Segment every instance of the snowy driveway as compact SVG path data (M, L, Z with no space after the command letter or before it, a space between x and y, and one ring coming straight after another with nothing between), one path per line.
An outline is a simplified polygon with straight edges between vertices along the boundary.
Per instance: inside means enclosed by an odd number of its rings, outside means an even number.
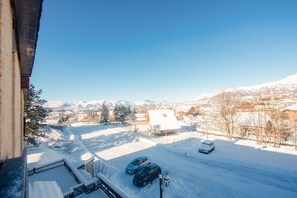
M197 144L200 140L195 138L190 141L182 141L175 147L167 145L156 144L139 137L134 133L125 128L118 127L104 128L100 126L89 127L86 131L85 125L80 127L71 127L67 129L77 136L90 152L97 156L106 160L112 167L112 171L108 174L110 179L132 197L159 197L158 180L157 180L143 188L137 188L132 183L133 176L127 175L124 171L127 164L134 158L141 155L147 155L164 170L168 170L171 181L170 186L164 190L164 197L297 197L297 159L296 155L290 155L258 150L244 146L236 145L232 142L222 141L216 141L217 149L209 155L206 155L196 152ZM239 155L242 159L237 159Z

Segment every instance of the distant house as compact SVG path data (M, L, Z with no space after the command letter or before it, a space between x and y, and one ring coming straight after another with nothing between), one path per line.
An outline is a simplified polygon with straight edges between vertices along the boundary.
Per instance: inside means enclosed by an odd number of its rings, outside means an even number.
M187 113L189 109L189 108L188 106L180 105L176 107L175 106L174 111L176 116L178 120L182 120L183 119L183 115L184 117Z
M176 133L179 131L180 127L176 118L173 111L171 111L167 109L161 109L157 110L152 110L148 111L149 116L149 120L150 128L152 132L153 133L161 135L166 135L170 133Z
M147 114L145 113L135 113L135 122L137 122L139 124L145 123L144 124L147 122Z
M193 115L197 115L198 113L197 114L197 110L194 106L188 105L180 105L176 107L175 106L174 111L176 116L178 120L183 120L184 118L184 116Z
M282 112L283 115L286 114L288 115L290 120L296 122L297 122L297 104L293 104L295 105L292 105L283 109Z
M157 108L158 109L165 109L172 110L173 108L173 106L167 103L162 103L158 105Z
M188 115L195 115L193 116L200 114L199 108L194 106L191 106L188 111L187 114Z
M250 133L253 134L257 132L264 132L270 130L271 130L272 126L271 118L266 114L262 112L242 112L237 114L237 122L240 128L242 134Z
M254 105L247 104L243 105L240 105L235 108L240 112L250 112L254 111L255 107Z

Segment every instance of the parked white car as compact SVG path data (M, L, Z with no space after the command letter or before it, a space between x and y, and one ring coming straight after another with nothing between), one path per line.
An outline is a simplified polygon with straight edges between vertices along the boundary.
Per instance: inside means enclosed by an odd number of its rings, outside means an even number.
M200 147L198 149L199 152L207 154L211 152L215 149L215 146L214 141L210 140L204 140L203 142L202 140Z

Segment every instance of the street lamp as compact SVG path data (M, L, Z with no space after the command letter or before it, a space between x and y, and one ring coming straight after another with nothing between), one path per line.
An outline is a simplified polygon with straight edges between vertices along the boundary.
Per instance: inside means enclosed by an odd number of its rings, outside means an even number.
M163 171L163 173L159 174L159 180L160 194L160 198L164 197L163 196L163 187L165 184L165 187L168 187L170 183L170 179L168 175L168 171Z

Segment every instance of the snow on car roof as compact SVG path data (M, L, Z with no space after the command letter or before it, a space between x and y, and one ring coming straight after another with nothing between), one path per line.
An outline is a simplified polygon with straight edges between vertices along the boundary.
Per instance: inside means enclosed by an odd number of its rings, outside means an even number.
M212 140L205 140L201 142L204 144L211 144L215 142Z

